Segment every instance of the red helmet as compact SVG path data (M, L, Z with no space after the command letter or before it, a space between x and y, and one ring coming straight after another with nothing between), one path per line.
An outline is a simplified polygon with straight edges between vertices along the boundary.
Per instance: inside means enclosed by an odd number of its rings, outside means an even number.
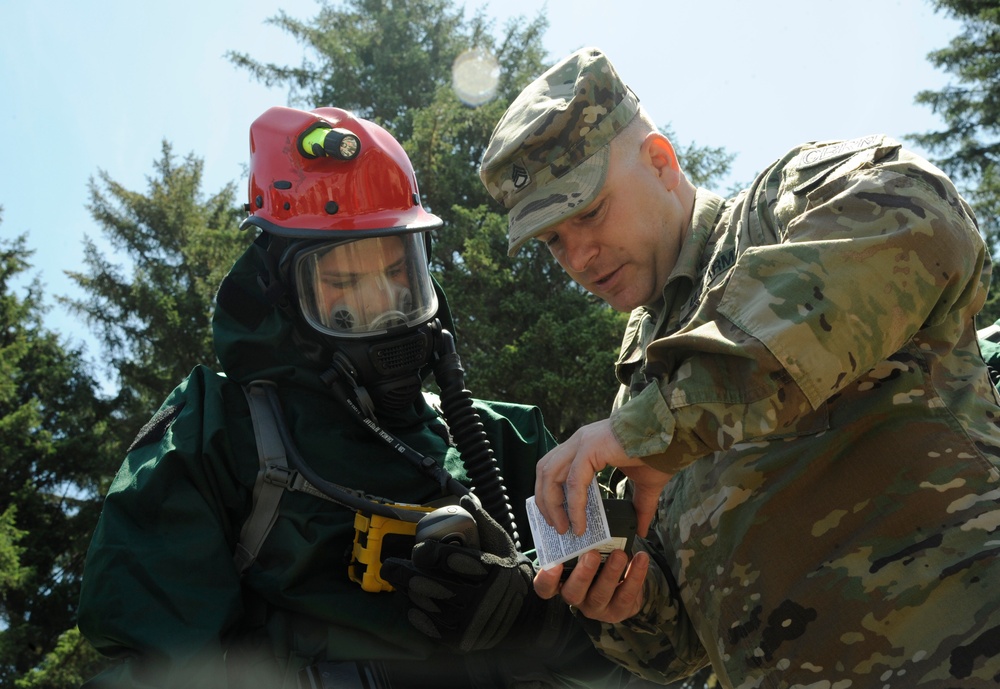
M440 226L443 221L423 209L412 165L400 144L383 128L341 109L328 107L307 111L283 107L272 107L255 120L250 127L250 170L248 216L240 226L253 225L278 236L315 239L348 240L362 237L425 231Z
M360 339L380 336L399 326L415 329L435 316L439 304L428 269L426 232L441 225L441 219L423 210L413 169L401 145L384 128L337 108L320 108L310 111L273 106L256 119L249 128L251 149L248 215L240 227L256 226L273 237L267 248L277 261L275 273L266 282L292 288L302 317L316 331L335 338Z

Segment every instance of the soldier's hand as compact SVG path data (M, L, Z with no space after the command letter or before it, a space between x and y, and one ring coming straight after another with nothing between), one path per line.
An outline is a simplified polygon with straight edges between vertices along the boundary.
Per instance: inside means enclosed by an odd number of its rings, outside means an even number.
M613 433L610 420L605 419L579 428L566 442L547 453L536 465L535 497L536 505L546 522L560 533L565 533L570 527L575 535L582 535L586 528L586 494L593 477L607 466L619 467L633 482L635 490L633 500L637 513L638 535L644 536L655 513L659 495L672 477L645 464L641 458L628 456Z
M581 556L565 582L560 582L562 566L557 566L549 570L540 570L534 577L535 592L540 598L548 599L558 595L567 603L575 607L586 617L603 622L616 623L632 617L641 609L643 602L643 583L649 568L649 555L642 551L637 552L631 561L623 551L612 552L602 567L599 552L589 551Z

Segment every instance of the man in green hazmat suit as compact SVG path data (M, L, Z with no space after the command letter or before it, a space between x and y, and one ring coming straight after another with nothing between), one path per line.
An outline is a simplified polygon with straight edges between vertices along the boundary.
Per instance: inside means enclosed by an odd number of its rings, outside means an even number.
M133 443L107 497L86 562L78 626L99 651L120 661L86 687L468 687L623 686L630 676L600 656L562 607L537 598L531 588L532 566L516 547L530 548L523 506L533 487L535 461L555 445L535 407L471 400L448 332L452 325L444 295L427 273L427 233L441 222L421 207L413 169L401 146L383 128L335 108L271 108L252 124L248 216L242 225L260 233L220 286L213 323L215 346L224 376L200 365L173 391ZM407 563L412 550L439 576L434 594L464 606L461 627L449 630L434 615L421 614L381 576L381 563L391 555ZM442 393L438 399L422 393L421 382L432 370ZM439 592L451 566L464 570L453 591Z

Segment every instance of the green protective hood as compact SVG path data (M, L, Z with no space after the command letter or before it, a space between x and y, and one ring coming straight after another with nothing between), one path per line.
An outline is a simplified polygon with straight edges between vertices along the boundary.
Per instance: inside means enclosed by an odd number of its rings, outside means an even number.
M307 350L319 351L320 337L314 336L293 314L292 298L287 286L277 298L268 299L261 284L267 284L269 257L266 250L270 235L261 234L235 263L219 288L213 320L213 331L216 354L227 376L243 385L257 379L294 383L311 388L324 388L317 376L327 369L325 356L307 356ZM454 324L446 296L437 281L432 279L439 303L437 316L445 329L454 335Z

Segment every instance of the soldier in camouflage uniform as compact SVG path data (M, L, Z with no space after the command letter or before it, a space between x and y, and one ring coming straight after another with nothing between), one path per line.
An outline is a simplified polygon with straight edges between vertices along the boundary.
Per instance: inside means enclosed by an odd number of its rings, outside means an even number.
M532 238L541 239L572 278L619 310L632 310L616 369L622 386L610 418L584 427L537 465L536 499L547 520L559 530L582 530L581 492L598 469L618 465L630 477L641 531L656 517L632 562L615 553L597 574L598 558L589 552L560 589L558 568L537 574L534 586L542 597L560 595L585 617L596 646L640 676L662 681L683 677L710 663L724 687L936 687L997 687L1000 677L1000 402L980 352L974 320L986 297L991 264L972 212L943 173L886 136L800 145L766 168L748 189L727 200L687 182L672 149L600 50L584 49L562 61L526 88L496 125L480 174L489 192L509 210L510 253Z

